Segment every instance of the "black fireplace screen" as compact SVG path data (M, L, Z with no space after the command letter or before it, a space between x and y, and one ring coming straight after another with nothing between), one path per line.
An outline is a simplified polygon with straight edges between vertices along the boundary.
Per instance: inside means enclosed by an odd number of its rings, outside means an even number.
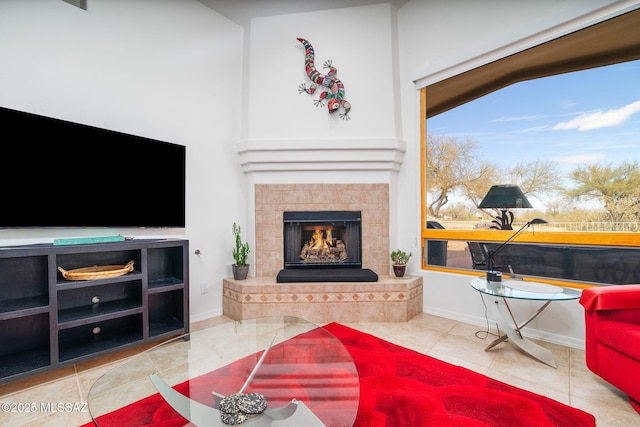
M284 268L325 267L362 267L361 220L361 211L314 211L312 212L284 212Z

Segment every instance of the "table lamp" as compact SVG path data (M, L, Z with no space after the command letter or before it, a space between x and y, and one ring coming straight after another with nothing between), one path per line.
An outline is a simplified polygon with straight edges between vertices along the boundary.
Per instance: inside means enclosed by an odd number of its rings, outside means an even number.
M501 210L501 215L495 218L500 221L499 228L505 230L513 230L512 226L514 215L507 209L514 208L534 208L527 199L522 191L517 185L507 184L503 185L493 185L484 197L478 206L479 209L484 209L491 208Z

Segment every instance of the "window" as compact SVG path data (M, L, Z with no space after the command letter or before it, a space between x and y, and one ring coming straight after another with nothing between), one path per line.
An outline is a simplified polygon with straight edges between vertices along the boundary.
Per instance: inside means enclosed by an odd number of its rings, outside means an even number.
M429 131L428 119L519 82L624 63L640 59L640 33L636 29L640 24L640 10L635 10L483 66L432 84L422 89L421 98L423 120L422 139L426 143ZM569 230L559 227L555 226L534 226L533 233L528 229L517 237L517 242L502 251L505 263L517 265L516 272L560 282L570 281L575 287L591 283L631 283L640 281L640 268L634 260L639 258L636 247L640 239L636 231L609 231ZM467 226L453 228L448 222L445 227L437 218L430 217L428 208L427 159L429 152L425 149L422 156L423 222L423 268L459 272L482 269L482 248L491 250L514 235L514 231L489 230ZM460 255L461 250L468 267L453 262L453 258ZM522 217L513 224L516 231L528 218ZM508 265L503 265L503 271L508 274Z

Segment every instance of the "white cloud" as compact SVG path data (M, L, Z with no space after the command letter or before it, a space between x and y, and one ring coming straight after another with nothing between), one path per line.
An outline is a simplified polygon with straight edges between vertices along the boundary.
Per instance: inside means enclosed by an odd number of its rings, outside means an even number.
M584 131L619 125L628 119L633 114L640 112L640 101L636 101L623 107L602 112L585 113L574 119L556 124L552 129L555 130L567 130L576 129L580 131Z
M561 107L565 109L569 109L574 107L575 106L579 104L575 103L577 102L566 100L560 102Z
M502 122L523 121L529 121L538 120L544 117L544 116L535 115L531 115L529 116L505 116L497 118L498 119L491 120L491 122Z
M515 132L519 133L532 133L546 131L550 128L546 125L542 125L544 126L540 126L522 129L518 131Z
M597 162L605 158L607 154L601 153L595 153L593 154L581 154L569 156L559 157L554 158L551 160L561 163L570 163L574 164L579 163L592 163Z

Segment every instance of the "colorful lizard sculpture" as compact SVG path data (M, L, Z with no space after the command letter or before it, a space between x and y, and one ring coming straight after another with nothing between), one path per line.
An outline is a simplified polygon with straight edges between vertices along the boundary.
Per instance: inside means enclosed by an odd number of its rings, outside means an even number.
M303 82L299 87L299 93L303 93L314 94L318 86L322 86L324 89L317 100L313 102L317 106L323 106L323 100L327 100L329 113L333 113L343 106L344 112L339 116L345 120L350 120L349 113L351 108L351 104L343 98L345 92L343 83L336 77L337 69L332 66L332 61L326 61L322 67L330 69L326 75L321 74L315 67L315 56L313 46L306 40L302 38L296 38L305 46L305 70L308 77L312 83L309 87Z

